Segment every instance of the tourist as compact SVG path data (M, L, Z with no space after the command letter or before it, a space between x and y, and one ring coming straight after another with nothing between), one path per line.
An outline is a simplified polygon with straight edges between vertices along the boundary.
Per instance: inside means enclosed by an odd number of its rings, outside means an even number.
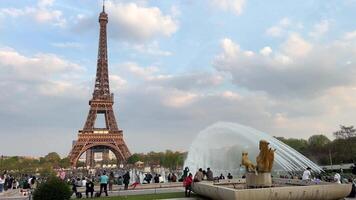
M146 173L148 174L145 174L145 178L143 179L148 183L146 184L150 184L150 183L152 179L152 175L150 173Z
M227 178L229 179L233 179L233 175L232 177L231 173L228 173Z
M177 176L173 173L172 172L171 182L177 182Z
M34 176L32 176L30 183L31 188L34 189L36 188L36 177Z
M5 180L3 175L0 175L0 193L2 193L4 188Z
M71 182L72 188L72 192L75 194L77 194L77 187L76 180L74 177Z
M220 180L225 179L224 174L223 176L222 172L219 178Z
M302 180L306 181L311 180L311 171L310 173L311 168L309 167L307 167L305 171L303 173Z
M167 177L168 182L171 182L171 176L172 176L170 172Z
M207 180L209 181L213 181L214 180L213 173L210 168L207 168L206 177L207 175Z
M100 176L100 190L99 195L101 195L103 189L104 189L105 195L108 196L107 190L107 186L109 178L106 174L105 170L103 174L103 175Z
M159 183L164 183L164 179L160 174L159 177Z
M86 196L87 199L90 192L90 197L93 198L94 188L94 183L89 179L87 179L85 187L86 187L86 192L85 190Z
M129 183L130 179L130 176L128 171L124 174L123 178L123 182L125 186L124 187L125 190L129 189L128 188Z
M335 169L334 182L335 182L339 184L341 184L341 176Z
M113 189L113 185L115 177L114 178L114 173L112 172L110 172L109 179L109 191L112 191Z
M183 186L185 187L185 195L186 197L190 197L190 196L192 189L192 181L193 183L192 175L190 172L189 175L185 178L183 182Z
M352 174L356 175L356 163L353 163L355 164L351 167L352 169Z
M118 185L123 185L123 180L122 176L119 176L118 179Z
M138 184L139 186L140 182L140 178L138 174L135 174L135 180L133 184L130 186L134 188L131 189L135 189Z
M184 181L184 179L188 176L189 168L188 167L185 167L184 171L183 169L183 174L180 180L178 181Z
M159 183L159 175L157 173L154 178L154 183Z
M86 185L87 181L85 177L83 177L81 182L81 186L86 187Z
M200 168L196 173L194 176L194 180L195 182L199 182L203 180L203 175L204 177L202 168Z

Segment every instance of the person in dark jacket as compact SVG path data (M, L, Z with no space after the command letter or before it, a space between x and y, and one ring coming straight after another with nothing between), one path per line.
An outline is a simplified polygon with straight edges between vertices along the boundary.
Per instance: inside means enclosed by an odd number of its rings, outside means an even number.
M88 198L89 192L92 199L93 198L94 188L94 183L89 179L88 178L85 186L86 188L86 198Z
M126 189L127 191L130 180L130 176L128 170L125 175L124 173L123 180L124 178L123 182L125 186L124 187L125 191Z

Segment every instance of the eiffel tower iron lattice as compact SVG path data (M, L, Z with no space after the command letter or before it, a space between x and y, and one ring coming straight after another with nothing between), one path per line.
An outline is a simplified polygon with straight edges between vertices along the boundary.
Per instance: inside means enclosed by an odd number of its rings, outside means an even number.
M100 31L96 75L94 90L92 98L89 102L90 108L83 130L79 130L77 142L75 141L69 154L69 156L72 167L76 166L79 159L84 152L86 152L86 165L93 167L94 165L94 149L101 149L103 153L103 157L108 157L108 150L111 150L116 156L118 163L122 163L126 161L131 154L123 139L123 131L118 128L113 109L114 97L112 93L110 93L108 69L107 40L107 31L106 27L108 22L108 16L105 11L105 7L103 4L103 9L99 16ZM105 121L105 128L96 128L95 124L98 114L103 114Z

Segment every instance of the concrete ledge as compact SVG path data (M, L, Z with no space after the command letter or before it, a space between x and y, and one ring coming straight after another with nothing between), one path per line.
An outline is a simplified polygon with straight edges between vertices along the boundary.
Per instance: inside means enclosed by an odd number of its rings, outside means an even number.
M293 186L273 187L269 188L247 189L235 189L217 185L215 185L211 182L195 182L192 187L194 192L198 194L212 199L219 200L283 200L287 199L292 200L336 200L341 199L347 196L351 192L352 184L330 184L320 185L298 186Z

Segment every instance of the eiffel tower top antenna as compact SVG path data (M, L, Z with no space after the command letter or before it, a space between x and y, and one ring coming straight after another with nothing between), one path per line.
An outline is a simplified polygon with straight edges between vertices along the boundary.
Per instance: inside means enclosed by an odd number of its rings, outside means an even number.
M105 12L105 0L103 0L103 12Z

